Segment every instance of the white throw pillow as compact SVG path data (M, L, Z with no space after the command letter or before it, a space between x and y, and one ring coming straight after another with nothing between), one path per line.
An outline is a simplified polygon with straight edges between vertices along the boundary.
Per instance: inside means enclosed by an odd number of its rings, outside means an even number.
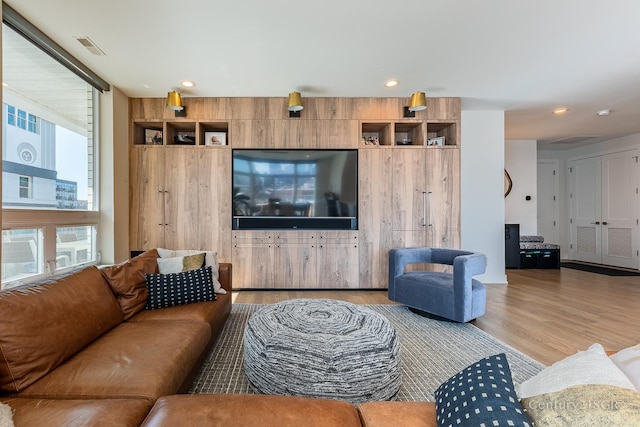
M610 358L615 364L628 378L638 391L640 391L640 344L624 349L610 356Z
M157 259L158 269L159 267L159 273L164 274L180 273L188 270L192 270L202 268L205 257L205 253L199 253L197 254L180 256L176 257L162 258L163 257Z
M518 395L521 399L539 395L545 393L556 392L575 385L596 384L603 384L617 386L628 389L635 390L634 386L619 368L610 360L602 346L596 342L585 351L581 351L560 361L545 369L516 387Z
M3 403L0 403L0 427L14 427L13 416L12 410L10 406Z
M214 288L215 293L222 294L227 294L226 290L221 287L219 280L219 264L217 258L217 252L213 251L189 250L174 250L162 248L156 248L161 258L169 258L195 254L205 252L205 266L209 266L212 268Z

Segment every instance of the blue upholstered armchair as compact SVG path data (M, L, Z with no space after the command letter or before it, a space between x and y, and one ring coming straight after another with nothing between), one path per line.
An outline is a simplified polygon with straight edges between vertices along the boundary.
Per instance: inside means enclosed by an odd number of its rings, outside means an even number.
M486 305L486 292L484 284L472 278L472 276L484 273L486 268L486 255L461 250L424 247L426 248L410 248L392 249L389 253L389 274L388 295L390 300L404 304L414 309L447 319L463 323L474 319L484 314ZM453 266L453 273L429 271L417 271L405 272L405 266L414 263L444 264Z

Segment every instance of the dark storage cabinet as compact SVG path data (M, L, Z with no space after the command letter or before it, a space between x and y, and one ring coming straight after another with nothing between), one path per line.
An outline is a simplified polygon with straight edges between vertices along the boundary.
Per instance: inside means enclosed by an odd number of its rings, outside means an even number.
M505 224L505 268L517 269L521 267L521 261L519 241L520 239L519 224Z
M559 269L560 267L559 249L526 249L520 251L520 268L525 269Z

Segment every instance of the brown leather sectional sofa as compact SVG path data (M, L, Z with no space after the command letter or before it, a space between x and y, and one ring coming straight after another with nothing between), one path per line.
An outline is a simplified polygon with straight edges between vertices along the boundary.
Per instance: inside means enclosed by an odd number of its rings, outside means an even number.
M231 264L220 264L220 284L229 292L213 302L203 302L155 310L144 310L146 299L145 273L157 272L157 251L151 250L122 264L101 269L90 267L65 277L30 286L0 292L0 401L12 407L15 426L217 426L366 426L436 426L434 403L396 402L370 402L357 407L341 401L265 395L197 395L179 394L187 391L208 351L224 325L231 310Z
M155 310L144 310L147 295L144 274L157 272L157 250L151 250L122 264L101 269L90 267L61 278L40 283L29 287L12 289L0 292L0 400L13 408L15 426L62 426L83 425L139 426L155 402L160 397L188 390L196 373L231 311L231 264L220 264L220 283L229 293L217 295L217 300Z

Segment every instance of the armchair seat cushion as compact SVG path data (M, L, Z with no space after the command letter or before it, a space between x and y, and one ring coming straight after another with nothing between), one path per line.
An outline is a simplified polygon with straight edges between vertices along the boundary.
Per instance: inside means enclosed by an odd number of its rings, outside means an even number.
M417 286L424 287L426 286L444 291L453 293L453 274L444 272L428 272L419 271L415 272L407 272L395 279L397 284L402 283L408 286Z
M416 291L422 290L437 290L441 292L447 292L453 294L454 290L453 283L453 274L444 272L409 272L404 274L396 279L396 284L400 284ZM472 287L472 292L483 292L486 286L481 282L475 279L471 279Z

